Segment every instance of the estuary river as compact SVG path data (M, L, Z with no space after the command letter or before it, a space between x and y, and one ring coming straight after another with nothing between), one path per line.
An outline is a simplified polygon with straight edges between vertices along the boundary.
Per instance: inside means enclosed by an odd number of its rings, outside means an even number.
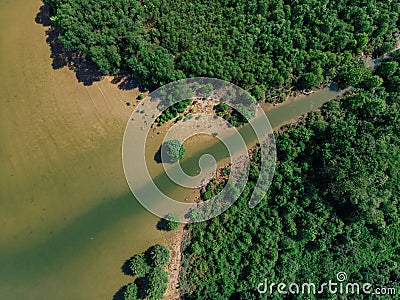
M125 104L137 97L137 90L123 91L107 77L88 86L78 81L76 73L66 67L57 69L52 66L51 50L46 41L48 27L38 24L37 17L42 1L1 0L0 7L0 187L0 299L111 299L121 286L130 282L131 278L122 273L121 266L125 260L153 244L167 240L171 236L156 229L158 219L143 209L132 196L124 177L121 159L121 144L126 123L133 109ZM273 127L286 123L336 97L340 94L327 88L300 99L291 99L286 103L270 109L267 114ZM188 158L194 160L207 145L201 137L201 144L206 146L199 147L199 140L188 141ZM149 158L156 153L161 135L151 140L148 146ZM154 164L149 167L154 174L160 174L160 165ZM170 181L161 178L159 183L170 188L174 195ZM188 197L193 191L180 192L174 191L181 197ZM211 153L219 153L219 145L211 146ZM247 134L246 126L242 131L243 135Z

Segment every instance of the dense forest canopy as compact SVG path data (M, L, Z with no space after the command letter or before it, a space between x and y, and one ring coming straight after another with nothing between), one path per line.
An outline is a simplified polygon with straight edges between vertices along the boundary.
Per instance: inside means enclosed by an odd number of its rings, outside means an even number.
M333 100L324 106L322 112L311 113L298 124L288 126L276 135L278 162L273 182L267 196L259 205L252 209L248 208L248 201L258 176L258 154L253 159L250 174L250 179L244 192L236 203L223 214L209 222L190 224L191 239L184 252L185 275L182 285L188 299L264 299L257 291L258 284L264 282L265 277L271 283L313 282L318 286L323 282L334 281L338 272L346 272L350 282L370 283L375 287L398 287L400 280L399 264L400 260L400 86L400 69L397 61L383 63L373 75L380 79L381 86L369 87L363 82L342 99ZM338 299L338 295L326 294L316 296L320 299ZM292 295L292 299L303 299L303 295ZM359 294L353 299L362 299L368 295ZM274 299L281 299L282 295L276 294Z
M259 99L263 99L266 91L270 97L277 87L289 89L293 84L305 89L332 79L341 65L345 64L361 51L382 53L393 47L396 42L396 26L399 22L400 1L350 0L245 0L203 0L181 1L149 0L46 0L52 11L52 20L60 32L60 39L67 48L76 51L94 61L104 73L113 74L127 68L147 87L154 88L180 78L199 76L214 77L230 81L250 90Z

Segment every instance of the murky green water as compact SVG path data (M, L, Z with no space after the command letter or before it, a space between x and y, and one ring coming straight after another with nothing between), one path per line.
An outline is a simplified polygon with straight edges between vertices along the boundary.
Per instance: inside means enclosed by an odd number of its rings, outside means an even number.
M156 230L157 218L146 212L131 195L123 174L121 158L121 144L126 122L133 110L124 103L136 96L136 91L121 91L108 78L87 87L77 81L74 73L66 68L53 70L50 50L46 42L45 27L35 22L35 17L42 3L38 1L1 0L0 9L0 181L0 299L111 299L121 286L131 279L121 273L121 264L135 252L142 251L152 244L169 238L167 234ZM268 112L271 124L275 127L312 109L316 109L328 100L337 96L336 92L324 90L301 100L291 101ZM188 164L192 165L201 154L200 148L206 149L210 144L194 142L188 146ZM187 197L191 192L184 193L169 188L168 181L160 175L159 183L176 195ZM211 141L211 152L222 158L227 154ZM159 145L155 137L149 149L149 156L154 155ZM245 126L241 131L252 142L251 129ZM160 174L160 165L153 164L149 168L156 174Z

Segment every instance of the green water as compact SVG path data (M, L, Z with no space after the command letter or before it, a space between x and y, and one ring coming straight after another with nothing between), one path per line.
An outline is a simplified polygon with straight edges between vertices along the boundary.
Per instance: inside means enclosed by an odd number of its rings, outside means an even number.
M0 120L0 299L111 299L119 288L131 280L121 272L121 266L126 259L153 244L167 240L169 235L156 230L157 218L143 209L132 196L124 177L121 159L121 144L126 122L133 110L124 103L137 95L137 91L120 91L109 77L88 86L78 82L74 72L65 68L54 70L49 46L46 42L46 27L35 22L35 18L42 4L40 1L2 0L0 4L0 99L1 103ZM309 96L277 107L267 113L273 127L283 124L337 96L337 92L326 89ZM187 158L184 164L189 172L196 172L198 158L206 151L215 155L216 159L223 159L227 154L219 143L214 143L210 140L208 144L196 142L189 146ZM170 193L181 198L189 196L193 191L180 191L160 171L161 165L153 164L149 167L156 178L157 183ZM250 145L255 141L251 127L245 127L240 131ZM151 157L159 148L155 138L148 151Z

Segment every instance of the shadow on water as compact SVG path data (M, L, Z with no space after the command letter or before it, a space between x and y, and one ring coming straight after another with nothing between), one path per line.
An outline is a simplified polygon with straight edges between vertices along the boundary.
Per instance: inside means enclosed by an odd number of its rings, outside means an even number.
M133 217L138 214L147 213L140 203L139 203L130 192L119 197L100 204L91 210L75 219L65 228L48 239L41 243L18 253L9 253L5 252L4 255L0 255L0 264L2 267L0 271L1 278L7 278L11 282L25 280L36 280L30 275L33 273L49 274L53 268L49 268L49 266L59 266L71 259L83 248L89 245L93 236L108 229L118 222L127 218ZM153 182L158 186L163 186L163 192L167 194L177 188L177 186L164 171L153 178ZM190 169L190 166L196 166L200 155L205 152L200 151L185 159L181 165L183 169ZM208 147L207 152L215 155L217 161L225 157L228 154L220 149L221 143L217 143ZM124 274L129 275L129 259L121 266L121 270ZM151 183L140 188L146 190L152 187ZM6 249L5 245L1 245L0 249ZM17 268L21 272L12 272ZM42 263L45 256L46 264ZM160 226L163 224L160 223L153 226Z
M339 87L334 83L332 82L329 86L329 90L331 91L338 92L340 91Z
M125 299L124 294L126 290L127 286L128 285L126 285L122 287L114 294L113 299L114 300L123 300Z
M145 92L146 91L134 77L131 73L127 72L120 72L119 74L115 75L114 76L113 80L111 81L113 84L117 84L119 89L124 90L130 90L138 87L141 92Z
M131 193L122 196L101 204L79 217L73 220L71 224L64 229L43 242L31 248L16 254L8 254L0 255L0 265L2 266L0 273L3 273L0 278L6 278L11 282L28 280L35 280L30 274L38 273L44 275L54 269L48 266L60 266L69 260L73 260L80 251L91 243L93 236L109 228L121 220L135 216L135 214L144 212L140 205L134 198ZM0 249L7 249L4 244ZM17 268L19 272L13 271ZM44 265L44 256L46 262Z
M167 228L167 224L165 219L161 218L157 223L156 228L161 231L168 231Z
M54 27L50 19L49 8L45 3L39 10L35 18L36 23L49 28L45 31L46 37L46 41L50 48L51 52L52 66L54 70L60 69L66 67L73 71L78 81L82 83L86 86L90 86L95 82L100 81L104 75L94 63L89 59L83 58L81 54L77 51L72 51L65 48L59 38L59 32ZM112 83L117 84L121 90L130 90L141 86L133 77L131 73L126 72L122 72L114 76Z
M159 164L163 163L162 162L161 151L161 145L155 154L154 157L154 161Z
M134 257L135 256L133 256L128 259L122 264L121 269L122 273L129 276L133 276L132 269L131 271L130 264L131 262Z
M103 76L102 72L97 67L94 63L81 57L77 52L65 49L58 37L59 37L59 33L52 25L49 15L49 9L47 5L42 5L35 19L36 23L41 24L45 27L50 27L45 32L47 37L46 41L49 46L51 51L52 65L53 69L57 70L66 67L75 72L77 80L85 85L90 85L97 81L101 80Z
M9 283L14 282L36 280L36 278L32 278L31 274L38 273L50 276L54 267L62 267L68 260L72 260L84 248L90 245L93 236L97 234L105 231L120 221L129 218L134 217L138 214L147 213L140 203L139 203L130 192L111 200L100 204L91 210L75 219L65 228L44 241L32 247L16 253L3 252L0 256L0 278L7 278ZM163 192L167 194L178 187L164 172L153 178L154 183L158 186L163 186ZM184 169L197 164L200 155L196 153L188 158L182 163ZM209 152L213 153L217 153L216 157L217 161L227 155L219 150L219 143L208 148ZM130 275L129 264L130 258L120 267L123 274ZM152 185L150 183L142 188L146 190ZM6 245L1 245L0 249L7 249ZM16 267L21 272L15 272ZM154 226L160 226L161 224L154 224Z

